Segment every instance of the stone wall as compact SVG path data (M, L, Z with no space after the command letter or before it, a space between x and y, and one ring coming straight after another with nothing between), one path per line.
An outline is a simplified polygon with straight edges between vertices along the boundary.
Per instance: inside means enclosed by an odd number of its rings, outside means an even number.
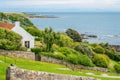
M63 60L59 60L54 58L44 56L40 56L36 54L35 56L35 54L31 52L17 51L12 51L0 50L0 55L12 57L14 57L26 59L35 60L39 61L52 63L55 64L60 64L64 65L69 68L73 70L76 69L81 69L94 70L99 71L106 72L109 70L107 68L95 67L88 67L80 65L75 65L67 62Z
M69 75L56 74L52 73L42 72L33 71L21 69L14 66L11 66L7 68L7 73L6 71L7 75L6 73L7 77L6 75L6 80L97 80L97 79L86 77L75 76Z
M52 63L65 65L67 67L73 70L76 69L81 69L94 70L98 71L107 72L109 70L107 68L95 67L90 67L79 65L75 65L67 62L63 60L59 60L51 57L42 56L41 54L41 61L43 62L47 62Z
M12 51L0 50L0 55L5 56L14 57L26 59L35 60L35 54L31 52L18 51Z

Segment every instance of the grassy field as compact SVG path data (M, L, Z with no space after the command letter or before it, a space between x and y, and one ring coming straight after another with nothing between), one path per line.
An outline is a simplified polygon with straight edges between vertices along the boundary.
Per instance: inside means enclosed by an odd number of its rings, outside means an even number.
M118 74L112 73L105 73L96 71L86 70L79 70L73 71L68 69L67 70L65 66L56 64L52 64L43 62L34 61L22 59L15 58L11 57L7 57L5 58L4 56L0 56L0 80L5 80L6 68L11 64L15 64L17 67L30 70L41 71L54 73L63 74L75 75L80 76L86 76L91 77L98 78L102 80L120 80L120 78L105 78L100 75L103 74L107 74L111 75L118 76ZM96 74L94 75L89 75L85 73L89 73L87 72L91 73L89 72Z

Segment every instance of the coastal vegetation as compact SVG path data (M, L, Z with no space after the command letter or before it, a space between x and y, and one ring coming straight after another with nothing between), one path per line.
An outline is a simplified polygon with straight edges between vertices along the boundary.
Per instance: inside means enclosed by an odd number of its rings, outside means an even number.
M23 27L34 26L34 25L25 15L14 13L10 14L12 13L6 13L0 12L0 21L4 22L13 23L16 21L20 21L20 25Z
M46 56L51 57L58 59L64 60L71 63L76 65L78 64L86 66L96 66L106 68L108 68L111 72L116 70L114 66L119 63L120 59L120 54L117 52L116 52L114 48L107 43L99 43L101 44L95 43L91 43L82 41L82 37L79 37L80 38L79 40L81 41L77 41L76 39L77 37L74 37L75 35L73 35L75 31L75 34L77 34L78 35L77 36L81 36L78 32L74 30L70 29L69 28L66 32L68 33L59 33L59 35L56 31L55 33L51 28L47 28L41 32L45 35L42 35L41 38L42 38L40 41L36 41L40 43L39 47L31 49L31 51L35 52L37 54ZM116 62L115 63L111 65L110 61L112 60ZM47 50L48 47L50 47L51 48ZM71 32L72 30L73 32L72 34ZM70 33L69 32L68 30L70 30ZM72 36L73 38L69 37ZM69 34L70 36L67 35ZM47 41L44 41L45 40Z
M43 30L41 30L35 27L34 26L28 18L22 14L18 14L14 13L15 14L4 13L0 13L0 21L4 22L13 23L16 21L20 21L21 22L21 26L24 27L25 30L35 37L35 45L36 47L31 49L32 52L36 52L34 53L37 54L42 55L58 59L63 60L72 64L77 65L89 66L91 67L95 66L99 67L108 68L109 70L109 72L120 73L120 54L117 52L116 52L114 48L107 43L99 43L101 44L95 43L90 43L83 40L83 38L80 33L75 30L71 29L66 30L66 32L57 32L55 31L51 28L46 28ZM18 64L17 62L16 64L17 66L26 69L37 70L41 71L45 71L49 72L66 74L81 75L77 70L73 71L57 71L56 68L65 68L65 66L49 64L50 63L44 63L32 61L17 59ZM9 30L0 28L0 49L9 50L26 50L26 48L21 47L21 41L22 37L19 35ZM3 56L0 56L0 61L1 59L0 65L4 68L0 70L5 70L8 65L11 63L15 64L13 62L13 60L16 58L6 58L8 59L7 63L4 63ZM105 79L101 78L104 80L113 80L111 79ZM5 71L3 71L3 76L5 73ZM50 67L50 70L46 68ZM2 65L3 62L4 66ZM44 67L44 68L42 67L43 65ZM35 67L33 66L36 65ZM89 75L84 75L87 76ZM115 80L117 80L116 78Z
M9 50L26 50L24 49L26 48L22 47L21 42L22 37L18 34L12 31L6 29L0 28L0 49Z

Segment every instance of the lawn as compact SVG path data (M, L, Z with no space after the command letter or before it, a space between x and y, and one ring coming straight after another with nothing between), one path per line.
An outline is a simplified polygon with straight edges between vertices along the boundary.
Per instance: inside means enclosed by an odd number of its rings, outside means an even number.
M85 76L98 78L102 80L120 80L120 77L119 79L117 78L105 78L101 76L101 74L105 74L106 73L96 71L86 70L78 70L74 71L67 69L66 68L65 66L56 64L44 63L46 62L33 61L24 59L20 59L11 57L7 57L5 58L4 56L0 56L0 80L5 80L6 68L11 64L13 64L20 68L31 70L39 71L48 72L62 74L76 75L79 76ZM95 74L95 76L86 74L86 73L90 72L89 73L91 72ZM113 75L117 75L119 74L107 73L106 74ZM63 68L66 69L66 70L63 70Z

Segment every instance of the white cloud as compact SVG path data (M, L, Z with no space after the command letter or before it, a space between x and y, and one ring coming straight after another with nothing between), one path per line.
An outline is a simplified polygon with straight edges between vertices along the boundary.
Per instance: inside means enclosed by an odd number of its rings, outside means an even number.
M4 1L4 2L2 6L3 8L5 7L9 7L16 8L14 7L19 8L24 7L31 8L29 7L33 8L31 7L36 8L47 8L45 7L50 8L57 8L55 9L60 8L66 8L70 9L68 8L81 9L119 9L120 11L120 0L8 0ZM1 4L1 0L0 2Z

